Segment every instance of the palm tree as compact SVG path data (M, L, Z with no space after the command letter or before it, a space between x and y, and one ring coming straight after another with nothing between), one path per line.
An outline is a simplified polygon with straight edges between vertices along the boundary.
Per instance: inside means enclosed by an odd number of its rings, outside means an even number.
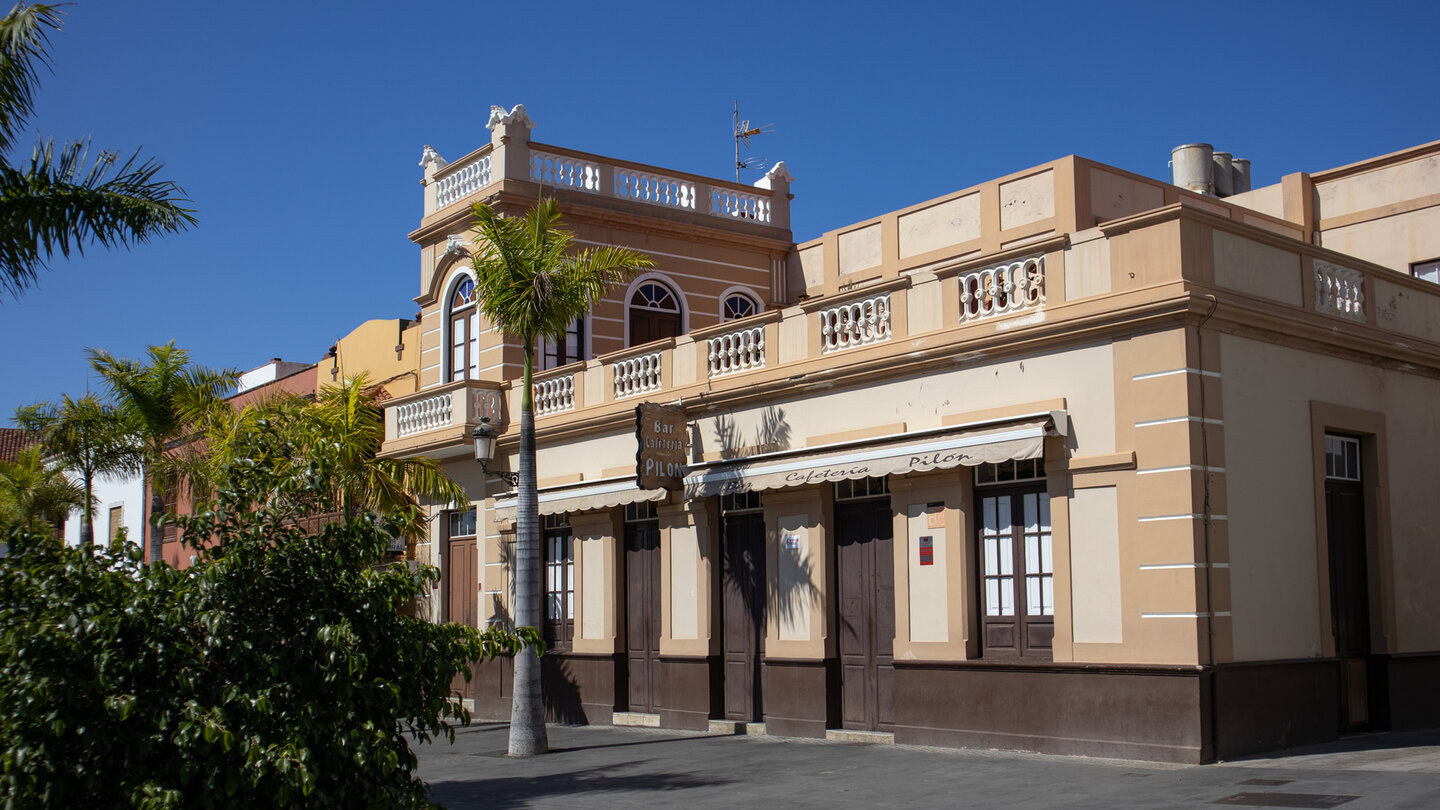
M53 140L38 140L28 160L16 161L10 157L34 110L34 94L38 86L37 67L49 67L49 33L60 30L62 13L54 6L18 4L0 21L0 293L7 292L16 298L31 285L55 254L83 253L86 244L97 243L104 247L127 247L162 234L181 231L196 223L183 190L175 183L156 178L162 164L136 153L122 160L116 152L101 151L92 164L87 141L72 141L57 147Z
M85 502L85 493L82 487L69 479L62 468L46 463L41 445L33 445L21 450L14 461L0 460L0 532L15 527L37 534L52 534L55 526L62 522L73 508L81 507Z
M83 488L83 503L81 508L80 537L82 544L93 545L94 482L97 476L116 476L140 472L142 458L132 425L121 413L91 393L76 400L65 394L59 404L44 403L18 408L15 419L18 426L38 437L46 452L58 462L59 468L79 474Z
M217 408L229 408L222 398L235 387L240 374L232 369L216 370L191 364L189 353L171 343L148 347L146 362L117 358L102 350L87 349L93 367L109 390L117 408L134 427L139 438L142 459L152 494L151 515L163 512L163 497L168 487L179 487L183 483L185 468L181 462L185 454L201 451L194 443L183 443L192 425L203 424ZM152 522L150 548L153 558L159 558L161 528Z
M322 388L315 401L282 392L237 411L218 409L197 426L205 446L203 454L185 464L187 476L197 494L206 494L218 473L236 463L254 432L264 431L284 437L295 449L290 463L325 482L325 509L336 509L343 517L365 512L408 516L401 527L408 555L413 558L413 544L425 534L426 523L419 499L445 504L465 504L469 499L465 489L447 476L433 458L386 459L377 457L385 436L384 411L378 400L378 389L362 374Z
M507 334L520 339L525 357L521 397L514 619L517 625L539 627L542 619L535 456L536 452L532 395L535 342L540 339L561 339L571 324L601 300L610 287L653 265L648 257L633 250L611 246L572 252L573 234L557 227L561 212L554 200L543 200L522 218L508 218L483 203L473 206L478 246L472 263L476 273L476 296L481 312ZM548 751L538 654L531 647L516 654L509 746L510 756L530 756Z

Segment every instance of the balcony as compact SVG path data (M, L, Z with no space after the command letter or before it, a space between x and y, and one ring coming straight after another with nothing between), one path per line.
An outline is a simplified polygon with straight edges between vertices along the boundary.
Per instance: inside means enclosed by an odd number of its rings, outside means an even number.
M385 402L386 437L381 456L407 456L426 455L439 458L461 455L471 450L471 431L485 418L502 431L506 426L505 393L501 384L488 381L456 381Z

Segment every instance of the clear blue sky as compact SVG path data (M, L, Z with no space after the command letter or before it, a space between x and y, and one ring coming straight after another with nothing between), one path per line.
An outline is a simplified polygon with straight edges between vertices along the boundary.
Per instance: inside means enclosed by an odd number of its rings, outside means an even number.
M793 221L796 240L1071 153L1163 178L1172 146L1199 140L1252 160L1256 186L1440 138L1440 70L1434 60L1440 5L1433 2L1061 3L681 3L302 2L286 4L84 0L67 8L66 30L54 40L55 73L44 77L33 128L54 138L93 137L96 148L142 151L165 161L164 176L184 185L201 219L197 229L125 252L94 251L55 265L23 299L0 301L0 424L21 404L86 390L85 346L137 357L148 344L175 340L205 364L249 369L273 357L314 363L336 339L367 319L412 316L418 287L418 249L405 238L421 216L420 152L426 142L453 160L485 143L488 107L524 103L537 124L535 140L712 176L732 176L731 103L737 97L747 118L776 126L753 151L787 164L796 179Z

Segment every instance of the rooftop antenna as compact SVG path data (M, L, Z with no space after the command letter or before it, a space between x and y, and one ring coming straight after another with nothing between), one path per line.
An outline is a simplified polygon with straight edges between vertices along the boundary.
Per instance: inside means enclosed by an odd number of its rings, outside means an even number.
M740 182L740 173L742 169L749 169L762 170L766 168L766 159L761 156L748 156L742 160L740 156L740 150L742 142L748 151L752 136L774 132L774 124L768 124L752 128L750 120L741 121L738 105L738 98L734 104L734 124L736 183Z

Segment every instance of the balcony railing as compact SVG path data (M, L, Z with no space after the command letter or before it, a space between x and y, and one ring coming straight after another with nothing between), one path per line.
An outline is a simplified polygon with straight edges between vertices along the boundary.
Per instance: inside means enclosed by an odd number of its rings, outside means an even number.
M970 273L960 276L960 322L964 323L988 317L1040 306L1044 304L1044 255L1024 259Z
M616 361L612 366L614 385L614 399L621 399L660 390L662 386L662 364L663 354L660 350Z
M535 381L533 389L534 412L537 417L573 410L576 404L575 373Z
M890 320L890 294L878 296L821 310L820 316L822 343L822 353L829 353L885 341L891 337Z
M1364 308L1364 274L1359 271L1337 265L1317 258L1313 261L1314 271L1315 306L1318 311L1361 322L1367 320Z
M708 377L713 378L765 367L765 330L763 325L741 329L722 335L707 339Z
M437 179L438 186L436 200L437 207L442 208L471 195L492 182L492 155L485 154L471 162L460 165Z

